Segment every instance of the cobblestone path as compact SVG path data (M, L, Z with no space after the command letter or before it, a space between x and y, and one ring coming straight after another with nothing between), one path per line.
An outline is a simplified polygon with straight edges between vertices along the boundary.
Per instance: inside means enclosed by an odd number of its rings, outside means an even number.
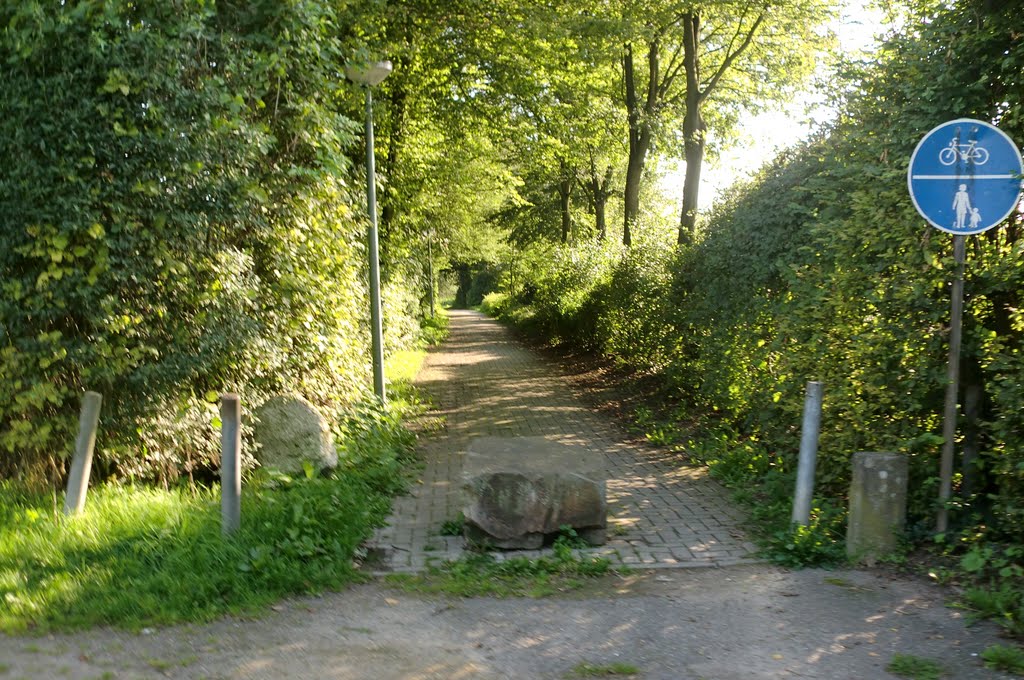
M609 519L607 544L584 551L608 556L614 563L640 567L718 567L757 561L753 556L754 546L744 534L742 512L730 503L727 492L701 469L684 467L679 455L629 443L621 429L577 399L556 367L516 341L504 327L476 311L450 311L450 336L444 345L429 354L416 383L432 397L437 414L445 422L440 432L422 437L419 451L426 465L409 495L397 499L388 526L378 531L371 543L382 560L382 571L421 571L429 564L459 558L463 549L463 538L441 535L442 524L459 516L462 504L460 488L463 452L473 438L484 436L541 436L565 443L585 446L606 460ZM516 551L502 555L539 555L542 551Z

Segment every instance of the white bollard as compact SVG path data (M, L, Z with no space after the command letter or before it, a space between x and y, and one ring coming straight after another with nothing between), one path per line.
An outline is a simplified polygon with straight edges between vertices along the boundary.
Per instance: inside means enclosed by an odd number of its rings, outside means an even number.
M241 468L240 464L241 444L241 428L240 397L236 394L222 394L221 399L222 443L221 472L222 488L222 534L227 535L236 531L240 526Z
M70 515L80 512L84 509L90 476L102 398L99 393L88 391L83 395L79 428L74 455L68 481L64 509L64 515Z
M814 482L822 406L823 392L823 383L813 381L807 382L796 487L792 515L792 522L801 525L807 525L813 496Z

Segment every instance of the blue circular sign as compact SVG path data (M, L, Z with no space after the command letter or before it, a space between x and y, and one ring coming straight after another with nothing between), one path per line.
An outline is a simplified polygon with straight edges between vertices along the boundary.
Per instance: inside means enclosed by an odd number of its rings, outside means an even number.
M912 154L907 178L909 191L916 208L930 224L946 232L965 235L981 233L1000 223L1018 206L1024 172L1021 155L1013 141L997 127L983 121L965 118L950 121L936 127L925 135Z

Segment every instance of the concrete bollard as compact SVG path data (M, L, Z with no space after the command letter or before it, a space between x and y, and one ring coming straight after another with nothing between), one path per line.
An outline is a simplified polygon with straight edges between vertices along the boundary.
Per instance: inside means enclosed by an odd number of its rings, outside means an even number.
M240 397L236 394L222 394L221 399L222 443L221 472L222 488L222 534L227 535L236 531L240 526L241 468L240 464L241 444L241 424Z
M85 505L91 470L102 397L99 393L87 391L83 397L80 415L79 431L67 486L64 510L65 516L83 511Z
M852 478L850 494L847 540L847 555L855 560L869 562L896 549L905 524L908 477L908 463L905 455L893 453L859 452L854 454L852 461Z

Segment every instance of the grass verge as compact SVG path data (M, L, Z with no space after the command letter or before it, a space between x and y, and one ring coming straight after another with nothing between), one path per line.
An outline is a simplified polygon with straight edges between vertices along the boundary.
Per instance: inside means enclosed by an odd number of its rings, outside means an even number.
M392 496L403 487L414 438L401 424L407 403L397 399L386 410L371 402L351 409L340 426L340 466L329 476L292 477L258 471L244 480L241 529L230 538L221 537L219 489L187 488L164 490L131 486L101 486L90 491L87 509L71 519L58 513L53 498L29 495L8 481L0 484L0 631L10 633L71 629L104 624L132 629L184 621L205 621L227 613L254 613L282 596L333 589L362 578L356 568L361 544L386 517Z
M409 592L456 595L462 597L486 596L505 597L542 597L579 588L583 585L583 579L605 575L612 571L610 561L605 558L581 556L575 553L571 539L561 537L554 543L552 556L536 558L514 557L499 561L489 552L475 553L430 569L424 574L392 574L385 577L385 582Z

